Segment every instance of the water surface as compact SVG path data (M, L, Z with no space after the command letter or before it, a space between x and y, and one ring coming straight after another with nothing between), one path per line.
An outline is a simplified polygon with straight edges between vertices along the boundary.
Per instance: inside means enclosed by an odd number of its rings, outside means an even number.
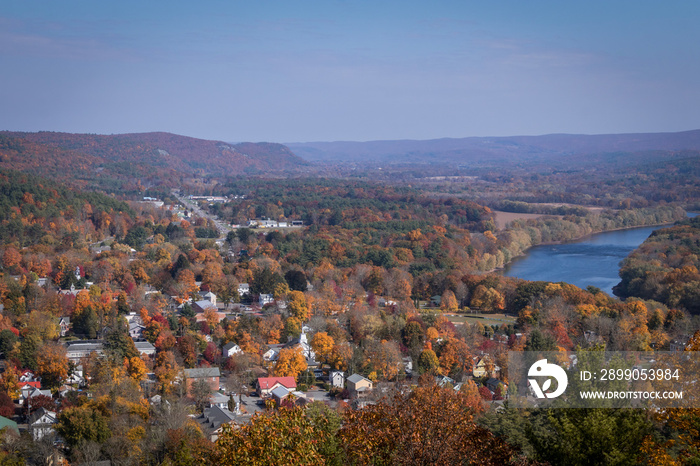
M599 233L575 242L561 244L536 246L528 250L526 255L511 262L503 271L504 276L515 277L535 281L567 282L584 289L590 285L595 286L612 296L612 289L620 280L618 273L620 262L635 249L655 230L662 227L654 226Z

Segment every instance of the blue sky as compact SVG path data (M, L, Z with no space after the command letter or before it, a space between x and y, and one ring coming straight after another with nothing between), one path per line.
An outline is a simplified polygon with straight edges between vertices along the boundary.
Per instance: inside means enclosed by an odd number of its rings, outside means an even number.
M116 133L162 131L216 140L290 142L524 135L559 133L603 133L680 131L700 128L700 1L495 1L203 1L23 1L0 0L0 129L30 131L44 130L109 134Z

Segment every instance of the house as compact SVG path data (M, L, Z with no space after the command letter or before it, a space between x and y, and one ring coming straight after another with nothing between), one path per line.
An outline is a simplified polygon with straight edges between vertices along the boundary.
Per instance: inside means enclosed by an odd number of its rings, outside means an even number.
M83 365L77 365L74 370L69 373L67 378L64 381L66 385L74 385L80 387L85 386L86 381L83 375Z
M57 421L55 412L49 411L42 407L32 413L28 419L28 428L31 433L34 440L37 441L48 435L55 433L54 425Z
M215 304L210 301L206 300L200 300L192 304L192 309L197 313L202 313L208 308L212 308L216 312L217 308Z
M454 388L455 380L447 376L440 376L436 377L436 383L440 388L444 387L448 385L453 386Z
M198 419L198 420L204 431L208 433L209 439L214 442L217 440L221 430L221 425L234 422L236 418L235 414L225 408L215 406L213 407L204 409L203 414Z
M199 323L206 321L207 321L207 319L205 315L201 313L198 313L195 317L195 321ZM226 318L226 314L222 312L215 312L214 315L216 316L217 322L220 322Z
M208 382L213 392L219 389L220 377L220 371L218 367L210 367L208 368L184 369L184 375L186 383L186 389L189 394L189 392L192 384L198 381L203 380Z
M132 339L137 340L143 338L143 332L146 328L141 323L133 320L129 324L129 334Z
M200 293L200 296L202 296L203 300L208 301L212 304L215 305L217 304L217 297L213 292L209 291L205 293Z
M683 335L671 341L669 345L669 350L672 352L684 351L687 344L690 339L690 335Z
M52 394L50 390L41 390L34 387L28 386L22 386L20 390L19 405L23 406L27 403L31 404L31 399L42 395L51 398Z
M236 344L232 342L228 342L230 343L225 344L222 349L222 353L224 358L227 358L235 354L242 353L242 349Z
M367 392L371 391L373 387L372 381L356 373L347 378L347 388L353 395L358 396Z
M501 396L506 393L507 386L501 381L497 379L493 378L489 378L486 383L486 387L496 396Z
M248 283L240 283L238 286L238 292L241 297L245 294L249 294L250 292L250 287Z
M41 389L41 378L37 377L31 370L25 368L21 373L18 379L20 386L29 386Z
M96 340L77 340L66 343L66 357L71 361L78 364L82 358L94 353L100 355L104 354L103 342Z
M5 417L1 416L0 417L0 430L6 428L9 430L14 431L18 436L19 434L19 429L18 424L14 421Z
M478 360L472 369L472 373L473 377L477 377L477 378L489 376L493 369L493 365L490 361L488 357L484 356L484 357L478 359Z
M404 370L407 375L411 375L413 371L413 364L411 356L407 356L402 358L403 366L404 366Z
M220 408L228 409L230 397L219 392L215 390L211 395L209 399L209 406L212 407L216 406Z
M329 375L329 382L332 387L343 388L345 384L345 377L344 372L340 371L331 371Z
M58 321L59 329L59 333L61 337L65 337L68 333L70 330L70 317L60 317Z
M152 356L156 354L156 348L150 342L146 341L135 341L134 345L141 355Z
M294 377L265 377L261 378L258 378L257 385L257 392L260 397L265 397L269 396L273 390L279 386L283 387L289 391L295 390L297 385Z
M262 306L273 303L274 299L272 294L260 294L259 297L259 305Z
M278 406L286 399L287 399L291 391L281 385L277 385L270 393L271 397Z
M276 361L279 355L280 350L285 346L277 344L275 345L269 345L268 348L269 348L263 355L263 361L267 362L271 362Z
M310 329L307 327L303 327L302 332L299 338L292 339L282 346L285 348L294 348L299 347L307 361L307 364L311 364L311 362L315 362L315 353L312 348L308 341L306 332Z

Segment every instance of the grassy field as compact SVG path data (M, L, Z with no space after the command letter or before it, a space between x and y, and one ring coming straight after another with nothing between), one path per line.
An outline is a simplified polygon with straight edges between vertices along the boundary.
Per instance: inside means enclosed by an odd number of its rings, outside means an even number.
M445 314L448 319L453 323L458 325L467 322L471 324L478 322L482 323L484 325L492 325L514 324L516 320L515 316L500 314L485 314L476 313L472 314Z

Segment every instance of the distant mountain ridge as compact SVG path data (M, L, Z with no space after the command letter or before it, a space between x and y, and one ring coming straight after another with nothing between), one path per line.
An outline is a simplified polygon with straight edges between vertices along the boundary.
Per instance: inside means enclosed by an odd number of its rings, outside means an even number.
M643 133L592 135L556 134L536 136L445 138L429 140L394 140L359 142L338 141L330 142L285 143L294 153L306 160L317 162L368 162L391 163L429 163L437 161L459 163L487 159L494 161L512 161L514 157L520 160L536 160L550 157L625 152L700 150L700 129L682 132L670 133Z
M68 170L78 161L82 170L92 171L114 169L114 164L133 165L136 171L150 166L155 171L178 172L186 176L194 174L220 176L262 172L276 172L294 169L308 164L283 145L270 143L249 143L231 144L220 141L205 140L161 132L110 135L80 134L53 132L15 132L1 131L0 136L0 165L22 170L31 168L26 166L28 162L41 170L41 159L50 166L58 164Z

